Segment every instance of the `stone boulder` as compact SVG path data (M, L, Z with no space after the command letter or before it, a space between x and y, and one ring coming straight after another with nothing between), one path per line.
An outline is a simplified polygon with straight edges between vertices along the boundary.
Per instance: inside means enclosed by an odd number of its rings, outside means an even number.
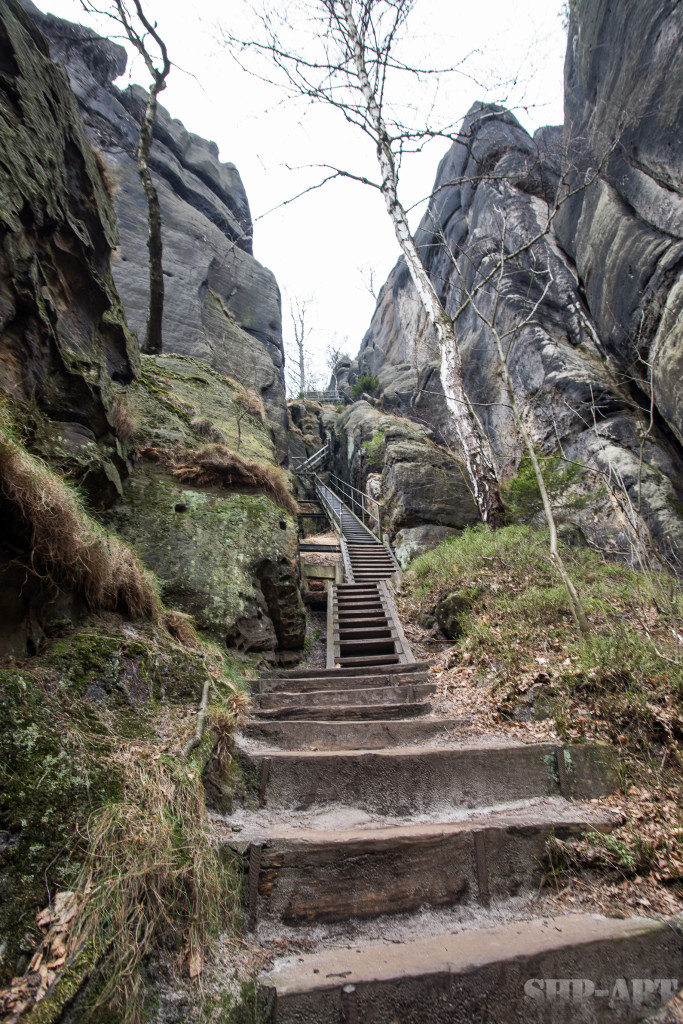
M495 106L475 104L463 123L459 137L439 165L432 200L415 236L422 258L448 312L455 317L466 390L489 441L502 480L515 474L523 449L502 381L494 335L487 323L495 313L497 329L505 339L508 366L517 403L535 445L547 454L557 451L586 466L587 487L591 487L591 471L618 483L626 503L640 508L650 531L663 549L683 553L683 461L671 414L656 405L651 418L612 342L603 336L597 298L593 306L582 278L582 267L595 266L594 283L598 288L605 254L591 248L589 226L600 229L594 206L585 206L583 256L576 264L547 221L558 193L564 151L562 130L550 128L529 136L509 112ZM379 295L376 311L358 356L358 372L378 375L385 405L430 428L432 439L458 453L457 438L440 383L438 346L403 261L399 261ZM593 518L593 537L602 547L621 532L620 521L609 512ZM658 251L667 269L672 311L680 274L674 267L677 241L666 248L663 236ZM507 262L502 280L487 277L496 265L504 231L506 252L519 254ZM624 293L647 295L625 270L617 275ZM681 394L681 375L667 358L669 391ZM579 15L599 7L607 21L611 6L586 0ZM614 249L640 258L624 241ZM476 289L476 309L462 300ZM404 394L412 373L416 381L412 394ZM675 117L665 130L680 135ZM668 314L662 309L658 321L666 328ZM674 188L670 201L676 208L680 198ZM613 309L612 299L606 294L603 301ZM617 224L607 213L605 223Z
M334 472L368 494L368 481L372 479L372 493L380 495L383 526L392 536L402 529L427 525L461 529L469 523L478 522L478 513L464 478L461 464L453 454L435 443L428 428L382 412L365 401L359 401L346 409L338 418L335 425L333 461Z
M463 635L467 618L473 606L472 596L460 592L454 591L443 596L436 605L434 612L437 624L446 638L450 640L457 640Z
M655 407L679 442L683 441L683 146L683 17L680 6L667 0L622 0L621 4L583 0L570 22L565 67L565 128L563 172L568 188L577 191L560 210L556 226L559 241L575 262L585 292L586 302L611 362L622 377L642 392L641 402L649 403L653 388ZM607 41L628 41L628 45L607 45Z
M394 543L394 553L402 569L406 569L413 560L436 547L448 537L459 535L461 531L451 527L429 523L421 526L406 528L399 530L396 535Z

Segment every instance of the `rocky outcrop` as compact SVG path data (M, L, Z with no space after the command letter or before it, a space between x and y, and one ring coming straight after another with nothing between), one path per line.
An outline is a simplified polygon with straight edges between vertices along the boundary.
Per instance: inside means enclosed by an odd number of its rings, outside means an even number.
M567 129L543 128L532 139L510 113L498 107L475 105L464 122L459 137L439 165L432 200L415 237L424 262L448 312L455 318L467 389L492 448L502 480L514 473L522 450L500 375L491 318L504 338L515 396L534 442L546 452L560 450L615 483L625 502L640 511L662 548L683 552L683 450L681 446L680 299L681 277L680 94L669 89L670 69L665 58L646 84L635 53L626 55L598 40L639 37L637 25L643 19L643 37L680 61L681 6L663 3L613 5L596 0L584 0L570 35L567 68ZM346 372L379 376L384 407L429 425L441 443L457 444L440 388L438 348L402 259L384 286L357 361ZM628 96L636 97L619 135L623 146L599 160L610 117L615 121ZM621 543L619 521L608 514L591 524L602 542ZM503 244L507 257L504 275L488 278ZM566 181L590 183L567 199ZM650 409L647 361L653 366L653 403ZM656 127L647 112L657 110ZM475 292L476 303L463 302Z
M135 548L159 579L165 603L192 615L200 628L217 642L280 660L301 649L305 633L305 617L298 584L296 522L292 515L255 487L199 486L182 482L173 475L163 454L194 453L209 441L222 443L245 458L276 466L276 450L267 424L243 406L244 387L188 357L166 355L143 358L142 377L127 391L126 404L134 426L134 440L143 453L124 489L124 498L106 515L106 523Z
M435 443L429 429L380 411L364 401L358 401L339 416L334 425L332 465L336 474L373 496L381 499L383 528L394 538L398 531L433 524L458 531L479 518L459 461L449 452Z
M562 174L575 194L562 208L556 222L557 238L575 262L589 308L610 361L620 375L639 390L648 404L652 385L656 410L679 441L683 441L683 162L683 10L674 0L610 3L606 0L582 2L570 24L565 72L565 136ZM627 40L627 47L606 45L614 40Z
M252 257L252 224L247 198L237 169L232 164L220 162L217 146L191 133L160 106L154 136L151 164L162 207L165 290L163 333L164 351L190 355L260 393L270 418L281 461L285 459L287 422L284 389L280 296L275 277ZM22 0L49 40L52 56L65 64L91 139L101 153L114 186L114 199L121 241L112 270L124 302L128 322L141 338L145 334L148 294L146 204L138 176L135 156L146 93L137 86L121 91L111 83L125 70L126 54L122 47L95 35L91 30L41 13L27 0Z
M110 270L110 257L117 240L116 218L65 72L51 60L43 37L18 4L11 0L0 8L0 45L3 60L0 82L0 116L3 134L0 187L0 389L31 413L31 432L41 452L85 486L94 505L105 506L119 493L127 468L127 444L118 436L113 384L129 382L140 367L136 341L130 334Z

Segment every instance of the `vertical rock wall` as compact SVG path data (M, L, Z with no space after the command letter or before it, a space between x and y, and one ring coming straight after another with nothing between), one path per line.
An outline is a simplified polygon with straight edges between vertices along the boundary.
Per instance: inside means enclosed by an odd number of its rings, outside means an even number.
M163 327L164 351L192 356L255 390L264 400L281 461L286 458L286 416L279 288L273 274L252 257L252 221L247 198L237 168L220 160L216 145L191 133L160 106L150 161L162 207L165 287L165 305ZM91 138L104 157L113 184L120 243L112 269L132 328L143 338L146 321L148 293L146 204L138 176L135 157L146 92L135 86L122 91L111 83L126 69L126 55L123 48L94 34L91 30L41 13L27 0L22 0L49 40L52 56L65 65Z

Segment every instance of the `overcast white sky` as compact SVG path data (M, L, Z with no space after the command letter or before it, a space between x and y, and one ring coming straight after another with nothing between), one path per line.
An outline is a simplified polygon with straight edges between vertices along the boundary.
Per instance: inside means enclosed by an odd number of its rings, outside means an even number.
M295 171L286 167L328 162L349 167L370 177L376 175L373 152L337 113L280 100L278 93L242 72L220 44L215 25L221 21L242 35L242 0L195 0L191 8L186 0L146 0L144 8L157 22L174 64L162 102L191 131L218 143L222 160L235 163L244 181L255 223L254 255L275 273L283 294L283 325L286 342L291 335L287 305L293 297L312 299L308 321L312 329L309 345L314 363L322 369L325 349L331 342L355 356L376 304L362 281L372 268L377 288L385 280L399 253L381 196L375 190L350 182L334 182L272 213L268 212L314 180L311 170ZM507 102L530 132L541 125L561 123L563 65L566 35L562 25L561 0L418 0L411 22L410 47L418 62L426 54L434 64L451 65L475 50L468 65L480 84L455 76L441 83L436 100L437 110L449 121L458 121L476 99ZM404 204L413 205L428 192L447 143L435 139L422 154L404 162L402 181ZM79 0L36 0L38 6L60 17L88 24L108 35L107 29L84 11ZM148 85L144 66L138 58L118 84L124 86L131 80ZM414 84L404 103L428 104L431 95L415 92ZM517 79L511 90L500 86L500 80ZM417 206L411 218L416 226L422 211Z

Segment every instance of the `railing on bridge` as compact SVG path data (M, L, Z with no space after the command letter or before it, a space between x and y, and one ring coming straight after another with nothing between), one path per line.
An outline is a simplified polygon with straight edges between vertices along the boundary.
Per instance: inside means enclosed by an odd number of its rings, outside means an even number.
M295 458L291 461L298 464L294 467L297 474L307 476L313 474L315 470L325 461L329 454L329 445L326 444L311 456L305 459Z
M354 399L350 395L344 388L303 392L299 395L300 400L315 401L332 404L345 403L343 402L353 403Z
M361 521L365 525L374 533L381 542L382 538L381 529L381 516L379 502L359 489L349 484L334 474L329 475L329 485L340 498L345 502Z

